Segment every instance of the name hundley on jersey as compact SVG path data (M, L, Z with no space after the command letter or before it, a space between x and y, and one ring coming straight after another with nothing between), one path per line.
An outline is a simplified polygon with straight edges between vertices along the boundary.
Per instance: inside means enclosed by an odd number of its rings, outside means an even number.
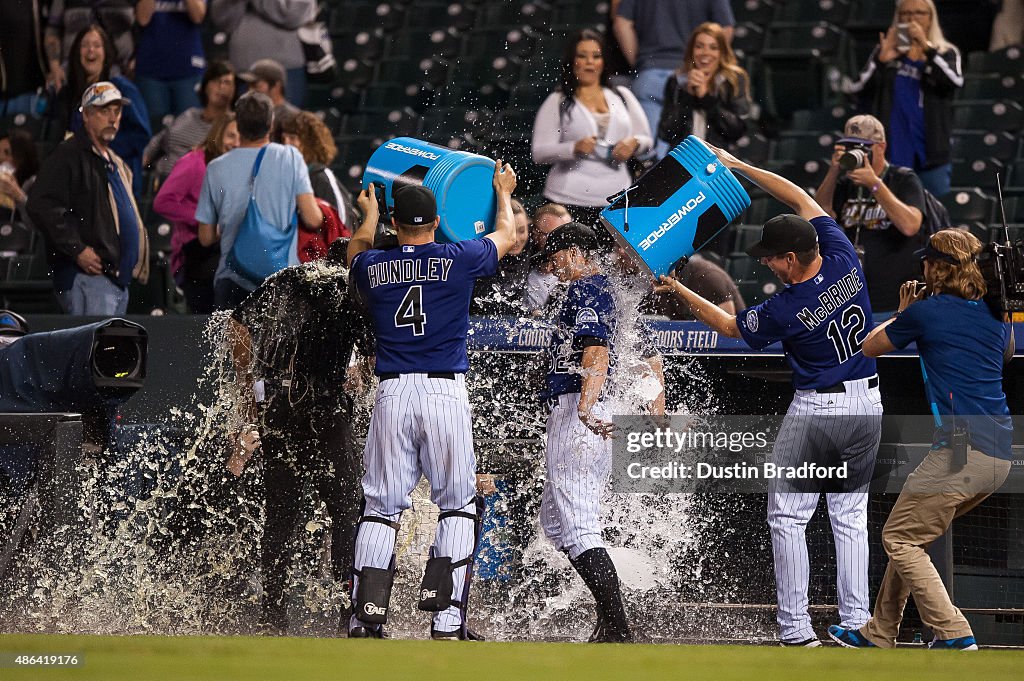
M853 268L850 273L843 277L818 296L821 305L812 310L806 307L796 314L798 319L808 330L812 330L827 319L828 315L856 296L859 291L864 288L864 284L858 273L857 268Z
M368 281L371 288L384 285L408 283L440 281L447 281L453 260L449 258L428 258L424 260L401 259L372 264L367 269Z

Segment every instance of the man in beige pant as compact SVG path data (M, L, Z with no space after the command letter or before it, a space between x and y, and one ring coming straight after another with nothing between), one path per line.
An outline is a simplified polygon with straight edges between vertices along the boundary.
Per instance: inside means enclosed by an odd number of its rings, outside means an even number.
M923 288L916 282L906 282L901 289L899 312L892 320L874 329L863 344L864 355L876 357L916 341L928 379L926 387L938 421L932 449L907 480L883 530L883 545L890 560L876 599L873 617L859 630L830 626L829 636L846 648L895 647L906 602L911 593L924 623L935 633L930 649L978 650L969 622L953 604L926 549L948 530L954 519L974 508L1003 484L1011 467L1012 424L1002 387L1002 366L1013 354L1014 346L1011 326L996 318L982 300L987 288L976 261L982 243L967 231L943 230L931 236L927 247L918 252L922 259L927 286Z

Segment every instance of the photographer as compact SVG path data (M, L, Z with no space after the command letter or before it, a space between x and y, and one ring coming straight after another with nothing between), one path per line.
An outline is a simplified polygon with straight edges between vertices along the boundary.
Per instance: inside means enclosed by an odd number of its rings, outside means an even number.
M930 453L908 478L883 530L883 545L890 560L877 595L873 616L861 629L829 628L830 637L847 647L894 647L908 595L912 595L924 624L933 630L935 638L928 647L974 651L978 648L969 623L951 601L927 552L928 545L945 533L954 519L971 510L1002 485L1011 467L1012 424L1002 385L1002 367L1014 354L1012 327L994 316L982 299L988 290L976 260L982 248L981 242L968 232L948 228L934 234L921 252L926 288L911 280L900 288L900 309L892 320L874 329L863 344L863 353L874 358L916 342L925 374L927 395L938 423Z
M857 115L847 121L843 137L837 142L829 170L816 194L817 200L840 225L854 245L863 266L873 312L887 316L898 307L897 287L901 283L918 275L918 262L914 252L924 244L920 233L925 205L925 199L921 182L911 169L890 165L885 158L887 146L884 127L871 115Z

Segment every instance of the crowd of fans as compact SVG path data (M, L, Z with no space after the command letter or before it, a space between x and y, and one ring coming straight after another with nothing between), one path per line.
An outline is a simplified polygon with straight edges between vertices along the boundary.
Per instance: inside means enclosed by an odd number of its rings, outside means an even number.
M146 201L171 224L170 269L192 312L201 313L234 303L255 286L229 267L231 242L248 205L250 169L258 151L273 140L295 149L269 148L265 182L255 182L255 203L283 229L293 220L314 231L324 214L315 199L323 199L343 225L356 222L350 193L329 169L338 152L331 131L316 114L302 111L307 79L300 30L316 21L319 9L313 0L39 1L0 3L0 115L47 119L56 136L40 148L22 128L0 132L0 209L32 226L44 237L58 301L71 313L69 294L77 277L104 277L125 294L109 312L122 311L132 270L144 280L148 264L133 262L147 252L147 232L138 207ZM729 0L622 0L611 3L608 31L584 29L567 41L559 80L537 112L531 146L534 163L550 166L542 196L549 202L530 216L520 205L516 217L532 234L526 251L509 256L498 279L481 289L476 311L508 313L510 299L527 311L541 310L557 285L532 258L549 230L571 219L593 225L607 200L689 134L723 147L743 137L756 106L751 97L752 80L731 48L735 19ZM867 269L904 277L905 256L921 238L925 190L938 197L950 191L952 100L964 81L959 50L944 37L933 0L901 0L894 5L893 19L858 76L843 85L876 120L865 133L845 136L872 149L870 162L850 173L840 167L841 143L819 191L869 262ZM715 287L706 297L741 308L734 282L712 261L698 259L690 266ZM1007 0L993 33L994 48L1020 38L1019 1ZM251 102L270 106L273 115L265 132L235 113L242 91L266 95ZM201 29L209 21L229 36L227 60L206 60ZM203 195L208 173L219 162L225 170L215 191L233 193L231 198ZM652 303L652 308L677 318L682 311ZM125 238L126 228L137 219L138 239ZM270 200L270 188L281 190L279 173L288 189ZM893 301L878 300L879 311L891 309ZM50 152L39 160L36 147Z

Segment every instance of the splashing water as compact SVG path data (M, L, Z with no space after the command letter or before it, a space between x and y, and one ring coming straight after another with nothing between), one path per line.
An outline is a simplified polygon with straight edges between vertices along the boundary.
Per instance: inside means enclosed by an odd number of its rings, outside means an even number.
M215 395L211 404L172 410L165 425L121 427L121 447L82 462L80 473L85 483L78 496L83 525L38 537L24 556L0 606L0 631L117 634L254 633L260 604L259 547L264 516L259 465L237 480L222 469L228 434L238 431L243 398L231 368L227 313L212 315L203 336L211 350L196 394L211 386ZM484 537L491 549L480 561L501 561L487 566L489 578L474 581L470 621L496 640L585 639L593 623L593 601L579 578L538 529L537 510L544 478L543 447L544 416L536 402L529 375L540 376L537 361L527 372L521 354L474 352L468 377L479 471L497 473L503 481L502 495L491 505L504 520ZM730 586L701 553L701 531L707 515L693 516L694 495L606 494L603 499L605 535L622 580L627 609L637 620L658 621L670 616L692 637L721 637L724 625L681 610L677 603L704 600L714 574L714 595L729 594ZM289 580L291 634L335 635L349 596L325 567L330 521L322 504L307 492ZM613 288L620 321L614 339L617 357L605 398L611 414L637 414L656 393L656 383L643 373L639 303L647 284L621 277ZM438 515L421 480L396 545L399 570L394 591L391 628L397 636L426 637L430 617L416 609L414 600ZM673 405L678 413L712 413L717 406L708 379L697 364L683 360L674 375L700 389L688 390L688 403ZM355 433L365 434L372 405L372 389L355 398ZM326 266L307 269L312 278L336 276L336 270ZM509 334L519 320L508 319Z

